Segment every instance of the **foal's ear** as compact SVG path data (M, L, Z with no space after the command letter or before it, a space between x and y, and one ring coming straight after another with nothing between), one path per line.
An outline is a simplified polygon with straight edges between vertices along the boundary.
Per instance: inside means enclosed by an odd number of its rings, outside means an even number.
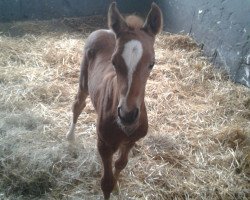
M162 13L159 7L153 2L151 6L151 10L149 12L145 22L143 26L143 29L149 34L154 36L160 32L162 28L163 19L162 18Z
M110 5L108 13L108 22L109 28L113 30L115 33L117 35L123 31L124 31L129 28L128 27L127 24L117 8L116 3L114 2Z

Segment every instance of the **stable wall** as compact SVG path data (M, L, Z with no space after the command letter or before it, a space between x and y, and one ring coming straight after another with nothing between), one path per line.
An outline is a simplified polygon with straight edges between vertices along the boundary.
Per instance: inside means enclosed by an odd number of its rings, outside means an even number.
M213 63L218 66L225 68L232 80L250 87L250 0L198 0L156 0L156 3L162 8L164 19L164 30L174 33L178 33L189 34L195 38L195 40L203 46L205 54L212 58ZM63 17L74 17L94 15L106 15L109 5L112 0L0 0L0 21L40 19L47 19ZM124 13L138 13L142 15L146 14L150 8L152 0L117 0L118 8Z
M108 8L112 0L0 0L0 21L4 22L8 21L19 20L47 19L66 17L77 17L95 15L107 15ZM142 1L140 0L116 0L117 4L121 12L128 13L133 13L135 12L144 15L145 13L150 7L152 0L146 0Z
M158 0L157 3L163 10L165 30L174 33L180 33L189 34L195 38L195 40L202 45L206 55L210 56L215 65L222 67L223 66L229 74L232 80L250 87L250 0L202 0Z
M108 1L102 0L44 0L0 0L0 21L22 20L39 19L48 19L62 17L69 17L84 16L98 14L104 14L107 2Z

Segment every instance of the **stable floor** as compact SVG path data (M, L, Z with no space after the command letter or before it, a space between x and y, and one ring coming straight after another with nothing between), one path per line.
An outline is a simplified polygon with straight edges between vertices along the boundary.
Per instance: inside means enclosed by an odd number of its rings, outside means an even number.
M0 24L0 199L102 199L102 193L100 188L101 164L96 148L95 120L96 115L89 99L86 107L79 119L76 131L77 139L74 144L70 144L65 140L65 135L68 130L71 114L71 107L78 85L79 68L84 42L89 33L99 28L105 28L106 20L99 16L84 18L43 21L29 21ZM229 80L226 74L215 69L192 39L187 36L163 33L156 38L156 64L147 83L146 98L150 127L148 135L131 151L129 163L121 175L119 183L119 193L113 194L111 199L152 199L249 199L250 187L250 90L244 86L236 85Z

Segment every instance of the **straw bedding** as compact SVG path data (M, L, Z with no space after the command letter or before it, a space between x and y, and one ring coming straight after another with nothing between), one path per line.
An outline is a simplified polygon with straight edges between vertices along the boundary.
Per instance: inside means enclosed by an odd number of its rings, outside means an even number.
M79 119L76 131L77 141L73 144L68 144L65 140L65 135L69 126L71 105L77 89L79 70L79 64L85 39L91 31L102 27L107 22L101 17L90 17L90 18L21 22L0 24L0 158L0 199L99 199L102 195L100 188L101 164L96 148L95 120L96 114L88 98L86 107ZM129 163L121 175L119 183L119 194L112 194L113 199L250 199L250 92L248 88L232 83L223 72L216 70L202 54L194 41L187 36L162 33L156 40L156 64L147 83L146 98L150 128L147 136L137 144L131 153Z

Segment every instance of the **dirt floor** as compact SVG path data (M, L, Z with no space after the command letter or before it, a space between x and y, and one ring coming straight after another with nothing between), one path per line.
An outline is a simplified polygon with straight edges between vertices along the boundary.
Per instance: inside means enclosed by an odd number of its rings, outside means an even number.
M102 199L102 193L100 187L101 165L96 148L95 120L96 116L89 99L86 108L80 117L76 130L77 140L74 144L69 144L65 139L65 135L68 129L71 115L71 105L77 90L79 71L79 64L85 39L93 30L106 27L106 20L102 17L55 20L47 21L31 21L0 24L0 199ZM250 92L249 88L232 83L225 74L216 70L193 41L187 36L162 33L156 39L156 64L147 83L146 100L150 126L148 135L131 151L129 163L121 175L119 183L119 194L113 194L111 199L139 199L143 200L174 199L224 199L250 199Z

